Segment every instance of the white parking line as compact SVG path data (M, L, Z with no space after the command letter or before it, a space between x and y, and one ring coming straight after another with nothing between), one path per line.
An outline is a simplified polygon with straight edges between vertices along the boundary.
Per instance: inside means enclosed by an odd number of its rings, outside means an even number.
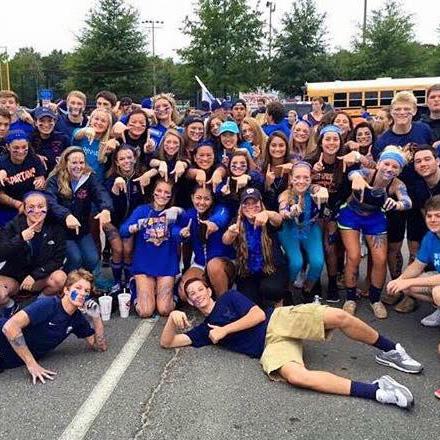
M143 321L137 327L112 363L110 367L91 392L87 399L80 408L71 422L59 438L59 440L79 440L83 439L97 416L117 385L122 376L132 362L138 351L147 338L156 323L151 321Z

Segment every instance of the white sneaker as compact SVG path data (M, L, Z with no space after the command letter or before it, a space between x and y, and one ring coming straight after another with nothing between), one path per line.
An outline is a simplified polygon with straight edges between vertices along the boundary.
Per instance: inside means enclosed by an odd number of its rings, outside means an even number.
M396 345L396 349L385 352L381 352L377 354L375 358L377 363L383 365L388 366L407 373L418 374L423 370L423 366L417 361L408 355L404 348L398 343Z
M303 288L306 278L306 272L305 270L301 270L298 274L296 279L294 282L294 287L298 288L299 289Z
M421 320L421 324L427 327L439 327L440 325L440 309L436 309L435 311Z
M379 388L376 393L376 400L381 403L389 404L393 404L398 406L402 408L410 408L414 401L413 395L408 388L402 385L389 376L386 375L373 382L374 383L378 384Z

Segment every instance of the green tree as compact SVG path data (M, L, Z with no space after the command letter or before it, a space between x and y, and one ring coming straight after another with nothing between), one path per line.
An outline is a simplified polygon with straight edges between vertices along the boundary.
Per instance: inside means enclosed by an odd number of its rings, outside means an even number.
M42 57L42 72L44 77L43 86L54 91L55 98L62 98L65 93L65 82L67 78L67 71L65 67L68 55L60 50L53 50L49 55Z
M25 47L18 50L10 62L10 73L11 87L19 96L21 104L32 107L37 103L38 97L38 91L44 83L43 67L41 54L37 52L31 47Z
M198 0L195 10L196 19L192 20L186 17L182 31L190 38L190 45L178 52L186 64L191 75L199 75L213 93L228 94L234 94L240 91L246 91L260 85L264 79L264 72L262 68L263 25L259 12L250 8L245 0Z
M120 95L141 96L148 82L147 71L150 70L145 50L146 39L144 33L140 30L139 15L137 10L129 6L124 5L124 0L102 0L89 12L84 28L78 38L79 46L68 60L66 66L69 72L69 76L66 82L67 88L78 88L90 95L94 95L98 91L104 89L110 90Z
M331 75L327 58L327 43L325 37L327 33L325 25L326 14L319 12L314 0L299 0L293 2L290 13L286 14L282 20L282 28L276 37L274 43L275 55L271 63L272 81L272 87L290 95L301 93L301 87L308 81L324 81Z

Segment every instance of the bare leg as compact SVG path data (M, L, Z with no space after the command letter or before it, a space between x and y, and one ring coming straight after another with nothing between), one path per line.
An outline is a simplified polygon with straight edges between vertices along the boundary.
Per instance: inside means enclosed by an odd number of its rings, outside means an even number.
M8 277L0 275L0 308L6 305L11 297L12 297L18 292L19 288L19 283L15 279Z
M156 283L157 292L156 297L157 309L158 313L162 316L167 316L174 310L175 306L173 299L174 277L170 276L165 276L161 277L158 277Z
M351 380L344 378L328 372L320 371L312 371L308 370L302 365L290 361L279 370L280 375L291 385L324 393L344 395L350 395Z
M219 296L223 294L228 290L230 281L232 279L234 270L232 263L220 258L214 258L209 261L206 268L208 277L211 285L212 285L215 295Z
M407 242L409 251L409 258L408 265L413 262L415 258L420 245L421 244L417 241L412 241L408 240Z
M375 287L382 288L384 284L386 276L387 246L387 239L386 234L374 236L368 235L365 236L369 249L369 254L371 254L372 263L371 278L371 284Z
M156 278L143 275L135 275L136 286L137 292L137 298L136 311L140 317L144 318L148 318L152 316L156 308Z
M179 297L183 302L188 303L188 299L186 294L184 291L184 285L186 281L192 278L197 278L205 280L205 276L203 270L197 267L191 267L183 274L180 280L178 291Z
M402 272L403 262L403 258L401 250L402 246L402 242L397 242L395 243L388 243L388 250L387 254L388 266L390 273L391 279L395 279L399 277Z
M347 288L355 288L357 283L357 276L361 258L361 251L359 237L360 233L356 230L340 230L341 237L346 251L347 258L345 268L345 283Z
M336 222L332 221L324 222L324 243L325 257L327 269L328 276L337 276L337 262L338 258L337 249L337 237L338 231Z
M33 288L32 286L32 291L38 292L41 291L45 295L60 295L64 286L67 277L66 273L61 270L57 270L52 272L50 276L43 279L35 282Z

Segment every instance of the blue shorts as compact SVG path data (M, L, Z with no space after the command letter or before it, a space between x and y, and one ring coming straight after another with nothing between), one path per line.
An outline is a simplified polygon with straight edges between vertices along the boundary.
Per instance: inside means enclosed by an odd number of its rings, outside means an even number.
M356 230L361 232L365 235L373 236L387 234L387 220L384 213L380 211L370 213L367 215L360 215L353 210L348 206L346 205L341 208L337 217L337 221L339 229L344 230Z

